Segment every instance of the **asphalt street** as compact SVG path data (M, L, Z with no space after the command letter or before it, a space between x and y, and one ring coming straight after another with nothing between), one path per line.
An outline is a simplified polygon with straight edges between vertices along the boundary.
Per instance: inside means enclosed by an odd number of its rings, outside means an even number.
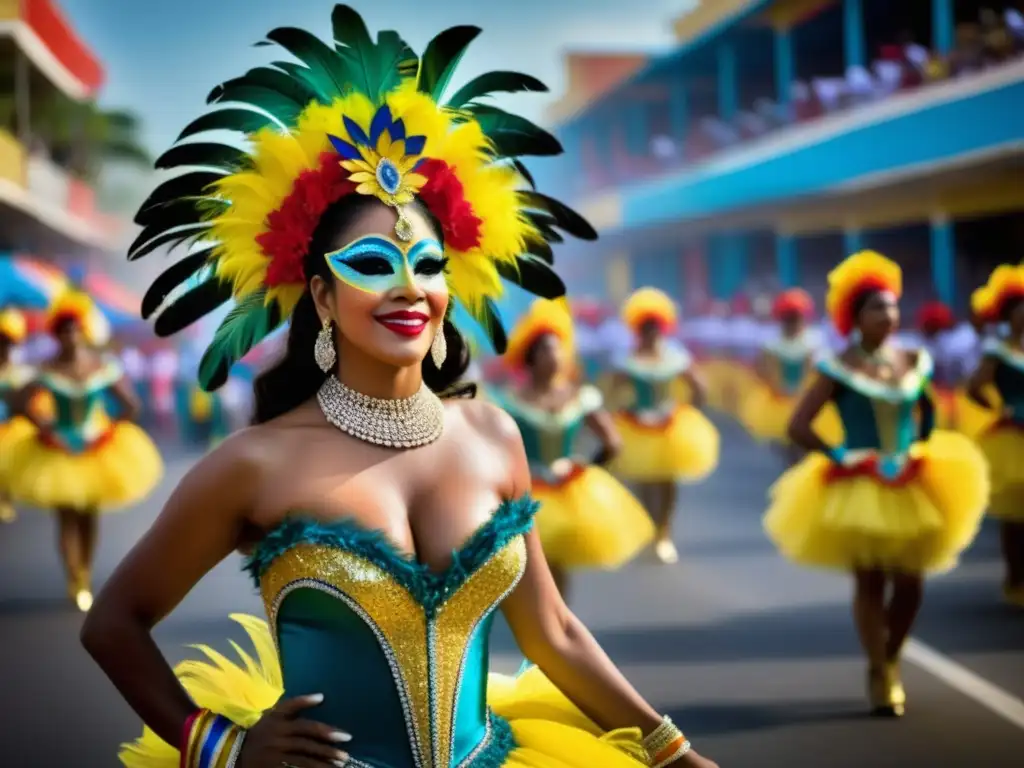
M751 443L736 427L722 424L724 447L721 467L709 481L683 490L676 534L682 561L671 568L640 561L617 573L580 574L573 582L571 597L575 609L638 688L686 730L698 749L728 768L924 768L1020 768L1024 760L1024 614L1001 603L997 532L987 525L957 571L929 582L925 605L904 670L909 699L907 717L895 722L865 717L864 668L851 624L847 578L796 568L780 559L765 539L760 526L765 490L782 466L767 450ZM0 765L4 768L103 768L116 765L117 744L138 735L141 725L77 644L81 617L67 603L55 547L55 528L48 515L26 511L16 523L0 528ZM260 604L234 557L211 573L157 631L157 638L172 662L190 655L188 643L209 643L230 655L228 639L245 640L227 616L231 612L260 613ZM195 456L179 449L168 449L168 477L157 493L139 508L103 519L96 577L100 583L155 517L162 503ZM494 638L497 670L513 672L521 663L507 629L498 624Z

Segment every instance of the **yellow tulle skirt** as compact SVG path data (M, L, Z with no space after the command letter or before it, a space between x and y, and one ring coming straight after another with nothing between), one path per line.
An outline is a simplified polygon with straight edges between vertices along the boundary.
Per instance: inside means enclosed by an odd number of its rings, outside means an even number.
M640 729L625 729L604 733L574 705L535 667L517 676L490 675L487 699L491 709L509 722L517 746L503 764L503 768L636 768L647 765ZM242 727L253 727L264 711L273 707L283 692L282 673L269 628L265 622L252 616L232 615L233 619L244 627L256 650L255 658L236 647L241 663L235 663L211 648L198 646L208 661L185 661L175 669L179 679L197 705L223 715ZM126 768L179 768L179 750L167 744L148 728L144 728L142 738L132 743L123 745L118 757Z
M638 500L616 479L600 467L576 467L561 483L553 484L534 480L533 495L540 504L536 523L546 557L552 565L564 568L617 568L634 558L654 539L655 530L648 514Z
M764 383L760 383L749 391L741 405L739 415L741 423L755 439L761 441L788 444L788 428L794 411L799 401L799 395L788 395L780 394ZM833 403L829 402L819 413L813 424L814 431L829 445L841 445L844 440L844 431L838 411Z
M623 411L614 414L614 421L623 443L622 450L609 468L613 473L628 480L639 482L695 482L710 476L719 462L720 436L714 424L695 407L688 405L679 405L664 422L651 425L641 423L631 412Z
M738 416L740 406L749 392L759 384L756 374L750 366L741 362L719 358L710 358L701 361L699 368L700 374L707 387L707 406L713 410L731 415Z
M1024 429L1021 425L1001 422L993 426L978 438L978 444L988 462L992 487L989 514L993 517L1007 521L1024 523Z
M0 494L8 495L11 484L11 474L10 465L14 447L21 441L32 437L35 431L33 425L26 419L17 416L10 420L0 423Z
M972 438L978 439L991 427L998 421L1002 406L1002 401L994 387L989 387L985 392L987 398L993 406L991 410L982 407L970 399L963 390L956 390L953 396L955 420L953 429Z
M82 453L74 454L48 444L32 434L18 441L10 449L7 464L10 480L10 492L14 500L40 509L73 509L83 511L104 511L118 509L136 503L146 497L159 482L163 473L163 461L154 443L142 429L130 422L116 422L111 427L111 432L97 445Z
M928 441L914 445L909 472L895 483L881 480L866 465L855 469L838 468L822 454L811 454L782 475L769 491L770 505L764 519L765 531L785 557L800 564L845 570L874 569L912 573L945 571L953 567L978 530L990 493L985 457L973 442L958 433L935 431Z

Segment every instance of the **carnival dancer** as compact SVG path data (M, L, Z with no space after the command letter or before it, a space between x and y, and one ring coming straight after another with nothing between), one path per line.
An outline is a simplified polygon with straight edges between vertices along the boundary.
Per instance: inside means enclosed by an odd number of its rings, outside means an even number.
M12 308L0 310L0 523L10 523L16 519L16 512L10 497L8 460L10 448L19 440L31 434L33 429L29 421L13 412L19 391L32 379L32 368L15 362L13 355L15 348L24 341L28 325L22 313Z
M623 442L622 451L611 464L612 472L636 485L638 496L653 518L657 531L655 554L665 564L678 562L678 554L672 539L672 524L677 498L677 482L697 482L712 473L719 462L719 432L700 410L706 400L706 388L685 348L666 339L677 324L677 309L671 298L655 288L641 288L626 300L621 312L623 321L634 335L636 347L632 353L618 363L616 394L625 390L628 404L614 415L615 423ZM682 380L690 392L691 403L679 402L677 388Z
M226 159L221 179L161 188L142 207L147 229L131 255L183 224L163 211L189 204L212 249L193 269L213 268L237 301L199 366L205 388L217 388L237 358L280 322L290 321L286 357L257 380L254 425L209 452L178 487L159 519L106 585L82 629L83 642L151 729L120 756L128 766L328 766L426 768L710 766L670 721L661 717L634 691L559 597L534 530L528 462L513 419L499 409L451 388L468 365L465 341L447 318L453 300L475 313L503 352L503 335L494 306L505 274L530 291L554 298L565 289L545 259L558 228L573 236L597 237L591 227L569 208L531 189L503 148L519 156L558 151L549 135L522 119L515 122L514 141L481 98L492 89L519 90L525 76L485 74L440 103L456 63L479 29L462 26L440 33L419 59L392 30L371 37L356 11L340 5L333 10L334 48L295 28L268 34L302 60L304 67L253 70L217 91L232 103L260 93L257 82L281 89L282 100L258 101L269 127L246 136L246 154ZM244 616L260 657L185 664L177 682L149 634L208 570L241 546L249 552L247 568L264 597L271 624ZM499 605L533 666L522 677L487 680L489 626ZM200 287L165 306L155 321L159 333L176 332L219 304L222 294ZM167 164L219 163L181 143ZM204 116L201 126L223 126L234 108ZM190 271L180 267L153 289L161 294ZM232 125L242 132L256 125L248 118Z
M1000 521L1002 548L1006 569L1004 595L1010 603L1024 608L1024 266L1002 265L993 272L987 284L975 294L974 304L981 319L989 324L1008 324L1010 334L1005 338L986 339L982 361L970 380L968 391L973 401L999 415L998 419L978 437L978 442L988 461L992 486L989 514ZM995 387L998 398L992 398L987 389Z
M22 414L34 423L37 431L8 446L6 462L13 500L38 508L54 510L58 516L60 553L66 573L69 594L80 610L87 611L92 603L91 570L97 539L99 513L133 504L144 498L162 478L162 462L158 451L144 431L128 420L113 421L105 409L106 393L113 393L120 403L123 420L137 413L138 403L120 365L94 350L95 330L90 319L91 301L84 293L70 291L57 298L49 310L47 327L60 346L55 358L41 366L20 399ZM46 393L54 403L54 419L42 420L35 410L25 405L38 393Z
M869 697L873 713L902 716L906 701L899 668L902 647L912 627L923 597L923 574L952 568L977 531L989 495L985 459L971 441L958 433L933 431L934 410L928 391L933 364L926 350L899 349L889 342L898 326L902 276L899 266L879 254L867 251L850 256L828 275L827 311L839 331L851 340L847 348L834 357L823 358L817 365L820 376L800 401L790 425L791 439L813 453L782 475L770 491L771 504L764 521L767 532L784 556L800 564L851 571L855 580L854 619L868 662ZM836 403L845 430L845 445L829 446L811 427L817 414L829 402Z
M934 362L935 369L931 394L936 410L936 429L957 429L957 406L955 370L954 361L949 358L942 343L944 335L954 328L956 323L952 310L941 301L930 301L921 306L916 316L916 328L920 335L921 346L927 350Z
M760 383L747 394L741 407L741 420L754 437L780 447L788 463L793 464L802 457L802 450L788 439L788 426L799 397L812 379L815 357L821 353L821 342L807 326L814 315L814 302L810 295L797 287L780 293L773 302L771 314L779 326L779 334L764 346L755 364ZM816 419L814 428L829 445L840 445L843 439L842 425L834 406L826 405Z
M515 420L522 434L530 467L534 499L540 504L536 519L539 536L552 574L564 598L566 594L568 571L578 568L616 569L626 563L652 542L655 531L648 514L632 494L602 467L612 460L622 445L599 390L590 383L577 383L573 368L574 352L572 319L562 302L538 299L516 325L511 334L505 358L508 365L528 372L528 380L524 386L501 393L496 400ZM588 428L600 445L590 460L577 454L582 428Z

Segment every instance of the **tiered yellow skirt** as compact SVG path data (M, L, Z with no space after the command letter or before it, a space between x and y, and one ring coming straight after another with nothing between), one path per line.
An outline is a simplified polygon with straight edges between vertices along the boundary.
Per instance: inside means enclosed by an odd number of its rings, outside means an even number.
M978 439L978 444L988 462L991 481L991 499L988 513L993 517L1006 521L1024 523L1024 425L1006 422L999 422L983 433Z
M11 486L12 473L10 467L14 447L23 440L32 436L35 430L31 423L26 419L17 416L10 420L0 423L0 496L9 495Z
M765 531L785 557L800 564L845 570L874 569L912 573L945 571L953 567L978 530L990 494L985 456L969 439L956 433L935 431L928 441L914 445L909 473L896 482L883 481L866 466L857 471L841 469L821 454L812 454L782 475L769 491L771 503L764 520Z
M759 384L756 374L751 366L741 362L719 358L710 358L699 363L700 374L707 387L707 406L713 410L733 416L738 416L741 403L745 400L751 390Z
M622 450L610 467L613 473L627 480L639 482L695 482L710 476L719 462L720 436L714 424L696 408L690 405L679 405L664 422L650 425L641 422L630 412L624 411L614 414L614 420L623 443Z
M540 504L536 523L546 557L551 564L563 568L590 568L613 569L619 567L635 557L653 540L655 531L648 515L638 500L617 480L601 468L577 466L561 483L553 484L534 480L533 495Z
M794 411L799 401L799 395L786 395L778 393L760 381L756 386L752 387L741 405L739 416L742 424L754 438L760 441L788 444L788 428ZM827 444L835 446L843 444L844 438L844 431L838 411L833 403L829 402L819 413L814 422L813 427L816 432Z
M637 768L647 765L639 729L625 729L604 733L574 705L535 667L515 677L490 675L487 699L491 709L509 722L517 745L501 768ZM242 664L236 664L212 649L202 646L198 648L210 661L184 661L175 671L197 706L221 713L242 727L252 727L259 719L262 712L273 707L283 693L282 672L270 632L266 622L251 616L233 615L233 619L244 627L257 651L255 660L239 651ZM123 745L119 755L122 764L130 768L179 768L179 750L165 743L149 729L145 727L142 737L134 743Z
M70 509L93 512L118 509L138 502L148 495L161 479L163 471L162 459L154 443L142 429L130 422L117 422L111 426L111 432L93 447L81 453L72 453L44 442L36 433L30 433L9 446L5 463L10 483L9 490L13 500L42 509Z

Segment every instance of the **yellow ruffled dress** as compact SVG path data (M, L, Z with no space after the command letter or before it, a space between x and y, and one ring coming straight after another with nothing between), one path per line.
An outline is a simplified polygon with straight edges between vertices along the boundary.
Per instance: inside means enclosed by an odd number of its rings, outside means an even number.
M13 447L20 441L34 434L33 424L23 417L12 415L10 399L20 390L31 381L34 375L32 369L26 366L10 363L0 373L0 506L4 505L10 495L11 477L10 463Z
M763 521L767 533L783 555L800 564L845 570L876 569L914 573L948 570L977 533L990 494L986 462L976 445L963 435L937 430L921 442L916 406L933 372L930 355L921 351L916 368L892 386L881 383L852 370L836 357L819 361L817 370L837 383L835 400L846 432L846 457L841 465L820 454L812 454L783 474L770 490L770 506Z
M40 509L72 509L84 512L112 510L136 503L145 497L162 478L163 464L158 450L146 433L132 423L111 421L103 403L106 394L124 375L118 363L110 360L85 381L75 381L51 371L40 371L35 382L48 393L53 403L54 419L45 432L30 433L8 446L6 465L10 478L10 492L14 500Z
M573 448L588 416L603 408L603 396L594 386L583 385L575 398L556 413L542 410L508 393L497 401L517 421L531 466L534 498L541 504L535 520L547 560L554 565L563 568L590 568L615 569L631 560L653 541L655 531L648 514L632 493L608 472L583 460L573 458Z
M810 378L807 374L813 370L813 358L817 350L806 333L793 338L779 338L766 345L762 353L768 379L760 379L748 391L740 407L740 421L755 439L766 442L789 444L788 428L794 411ZM843 441L842 423L833 403L829 403L819 414L814 423L814 429L828 445L841 445Z
M251 727L279 698L322 692L325 702L302 715L351 733L349 768L461 766L487 768L639 768L647 764L639 728L603 733L535 667L515 677L488 675L488 645L493 612L515 587L526 567L525 539L537 503L525 498L503 503L491 519L454 554L451 565L439 574L396 550L380 532L363 529L349 519L325 523L293 516L265 537L246 566L261 590L270 625L247 615L233 617L245 627L256 649L255 659L235 646L241 661L233 662L210 648L200 647L208 660L183 662L176 673L197 704L226 716L243 727ZM179 752L146 728L140 740L122 747L121 762L130 768L178 768Z
M978 443L988 462L992 486L989 514L1001 520L1013 522L1024 522L1024 351L1010 346L1005 340L987 340L984 349L985 355L993 359L996 365L994 382L1005 417L994 421L978 436Z
M720 437L717 429L706 416L689 403L680 403L675 396L680 379L692 366L692 358L686 350L667 346L656 360L632 356L621 365L620 380L628 389L628 406L614 414L614 420L623 442L623 449L610 468L613 473L628 480L638 482L696 482L709 476L717 466L719 459Z

